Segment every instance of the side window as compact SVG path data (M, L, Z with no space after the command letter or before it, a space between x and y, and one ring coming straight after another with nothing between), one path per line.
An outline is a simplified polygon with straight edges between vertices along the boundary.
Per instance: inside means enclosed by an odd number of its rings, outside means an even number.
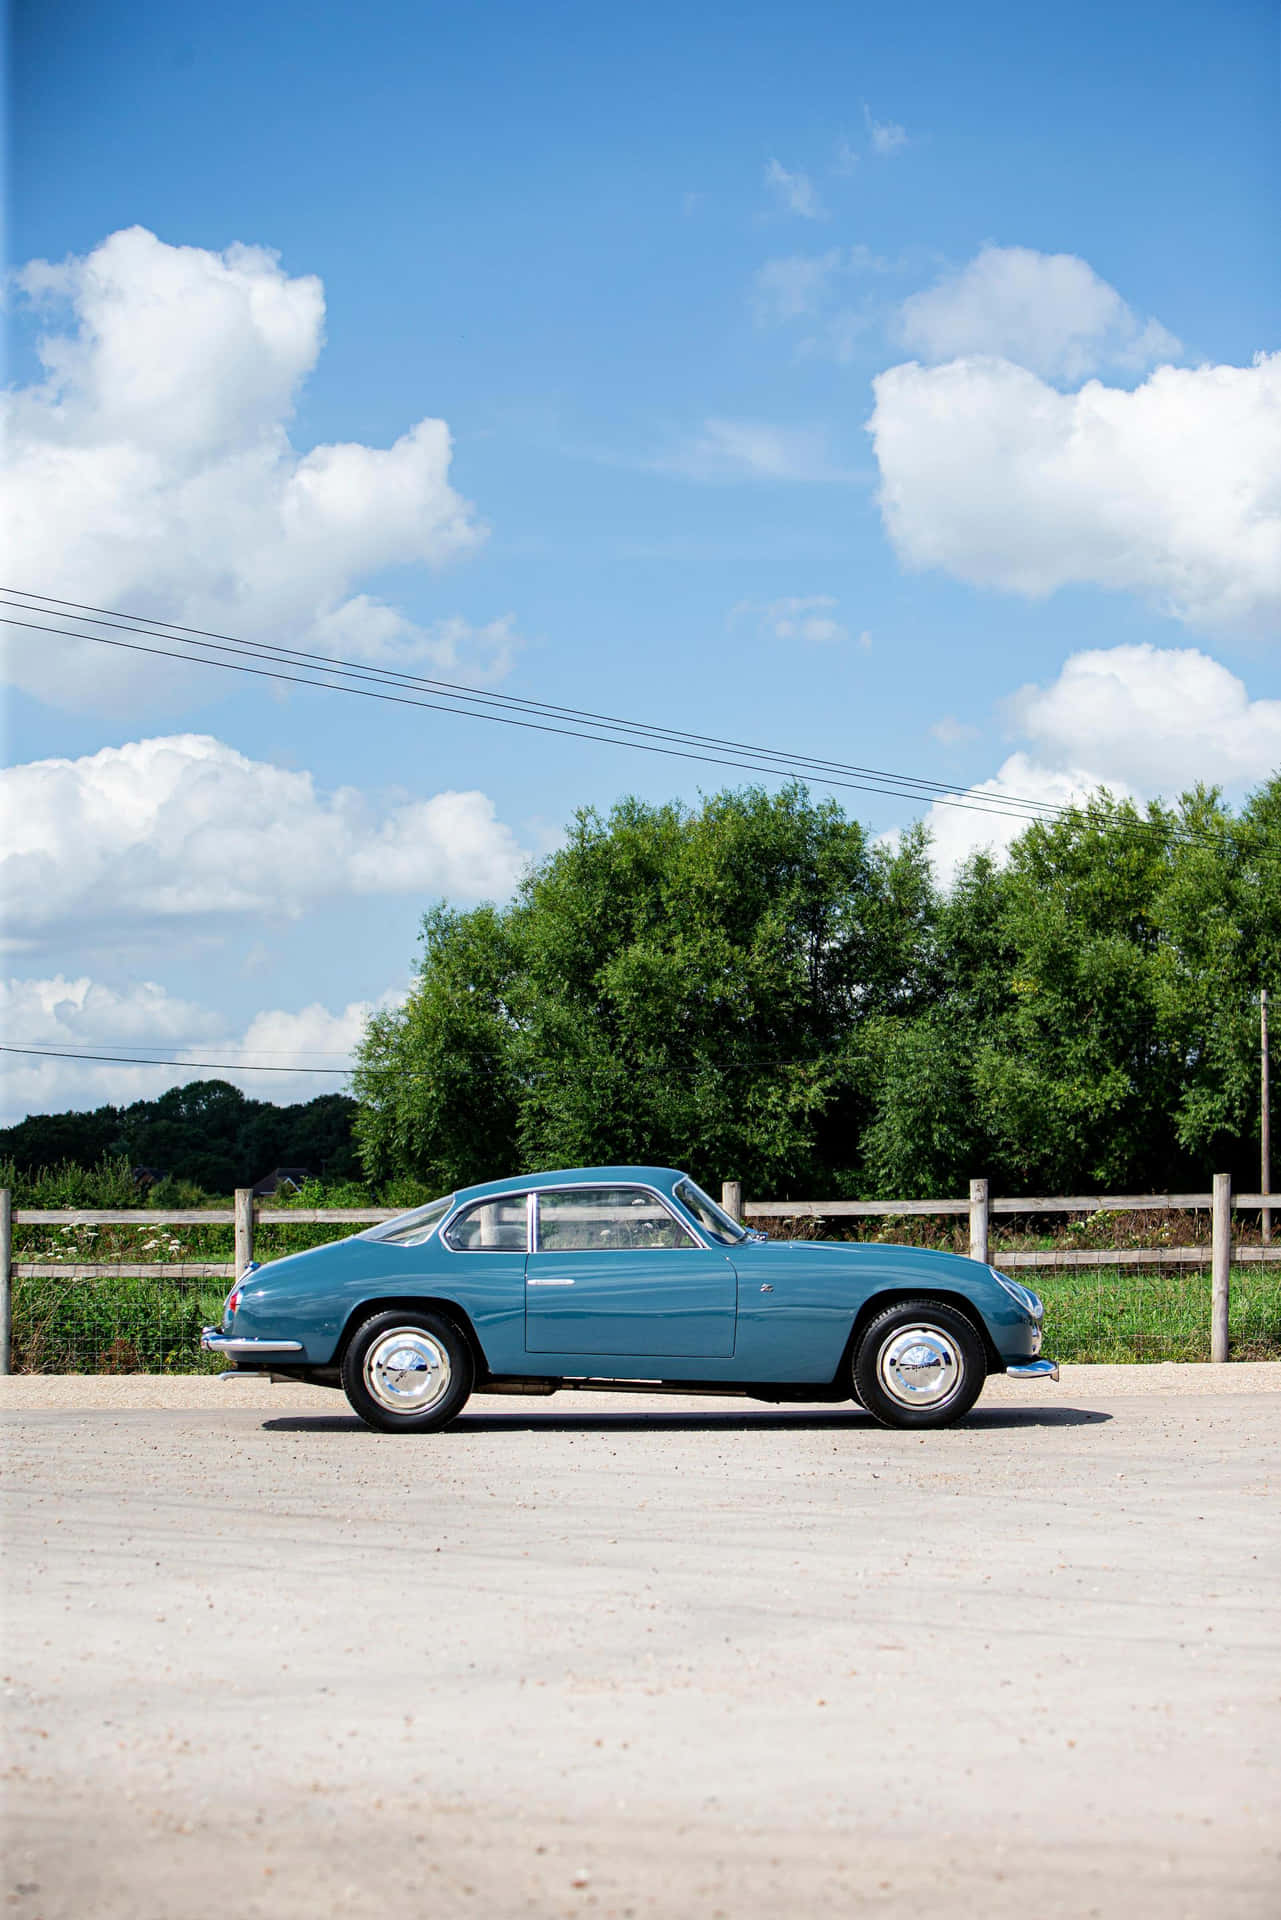
M407 1246L421 1245L429 1239L453 1204L453 1196L447 1196L423 1207L369 1229L360 1237L385 1243Z
M696 1240L653 1194L633 1188L584 1189L540 1192L538 1198L539 1220L539 1247L541 1251L602 1250L666 1250L698 1246Z
M459 1252L505 1251L523 1253L526 1249L526 1195L518 1194L475 1203L458 1214L445 1231L443 1237L447 1245Z

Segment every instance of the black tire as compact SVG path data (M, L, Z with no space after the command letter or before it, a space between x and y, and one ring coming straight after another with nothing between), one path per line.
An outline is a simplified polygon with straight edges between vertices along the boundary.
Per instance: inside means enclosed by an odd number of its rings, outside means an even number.
M861 1406L882 1426L904 1429L938 1429L955 1423L971 1409L983 1388L987 1369L985 1349L979 1333L964 1314L942 1302L925 1297L898 1302L877 1315L863 1332L853 1363L854 1386ZM923 1396L915 1405L906 1395L917 1392ZM910 1379L913 1372L923 1376L919 1387ZM916 1341L904 1338L915 1332L922 1337Z
M430 1312L386 1310L371 1315L354 1330L344 1353L341 1370L342 1385L351 1406L367 1425L387 1433L420 1433L440 1430L459 1414L471 1394L474 1378L474 1362L467 1339L449 1320ZM396 1404L397 1392L403 1392L403 1403Z

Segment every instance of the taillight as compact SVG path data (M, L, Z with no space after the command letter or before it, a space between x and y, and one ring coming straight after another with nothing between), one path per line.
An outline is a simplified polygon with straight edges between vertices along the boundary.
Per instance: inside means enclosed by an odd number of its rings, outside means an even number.
M259 1270L259 1263L250 1260L241 1273L224 1303L224 1319L229 1322L238 1310L241 1301L242 1291L245 1283L251 1275Z

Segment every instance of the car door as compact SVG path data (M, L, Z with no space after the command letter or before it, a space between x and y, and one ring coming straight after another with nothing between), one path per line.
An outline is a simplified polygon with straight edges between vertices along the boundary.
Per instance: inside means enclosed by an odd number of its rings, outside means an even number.
M723 1249L704 1247L654 1190L623 1185L540 1190L535 1199L535 1237L526 1264L526 1351L531 1354L587 1355L632 1360L642 1357L723 1358L734 1352L737 1282L734 1267Z

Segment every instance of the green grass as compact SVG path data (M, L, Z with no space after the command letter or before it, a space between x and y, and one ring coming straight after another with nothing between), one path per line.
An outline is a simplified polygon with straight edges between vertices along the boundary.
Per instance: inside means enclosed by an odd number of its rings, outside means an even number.
M1129 1268L1014 1269L1015 1276L1039 1292L1046 1305L1044 1351L1062 1362L1197 1362L1210 1360L1210 1273L1206 1268L1165 1271ZM1281 1266L1248 1265L1231 1270L1229 1306L1230 1355L1234 1359L1281 1360Z

